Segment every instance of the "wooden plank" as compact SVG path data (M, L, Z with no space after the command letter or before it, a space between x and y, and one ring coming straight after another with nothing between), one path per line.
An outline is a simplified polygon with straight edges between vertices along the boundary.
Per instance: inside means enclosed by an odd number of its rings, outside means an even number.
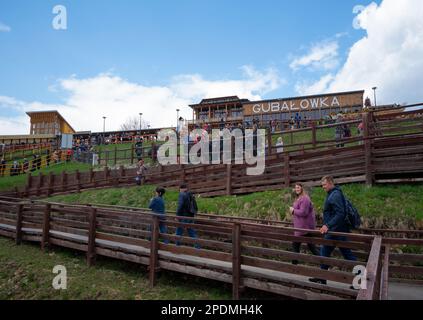
M388 300L389 277L389 272L390 246L386 244L385 248L383 265L382 270L382 274L380 294L380 300Z
M240 296L241 272L241 223L234 223L233 227L232 240L232 296L233 300L239 300Z
M313 292L313 291L300 288L290 287L275 283L269 282L260 281L255 279L246 278L243 282L244 286L252 288L258 290L265 291L293 298L304 300L342 300L335 295L331 295Z
M418 276L422 276L423 274L423 267L421 266L400 266L392 265L390 266L389 267L389 274L391 275L389 276L398 274L405 275L410 276L408 275Z
M376 236L373 242L368 261L366 268L367 276L367 289L361 289L358 294L357 300L372 300L376 297L376 293L377 287L376 289L377 281L379 276L378 272L380 265L380 260L382 245L382 237Z
M338 271L329 271L314 267L299 265L294 265L290 263L285 263L277 261L252 257L242 256L241 259L242 265L246 265L265 269L305 276L310 277L314 277L333 281L342 283L351 284L354 278L354 276L350 273Z
M97 209L92 207L89 213L89 223L88 236L87 257L87 262L88 266L92 266L95 262L96 258L96 245L95 247L96 231L97 224L96 221L96 213Z
M151 288L155 287L156 279L156 269L158 264L158 260L159 238L159 217L157 216L153 216L151 236L150 256L149 271L149 283Z
M226 180L227 178L226 185L226 193L229 197L232 193L232 166L233 165L229 164L227 166L226 176L227 174Z
M23 204L18 204L16 207L16 214L17 218L16 223L16 233L15 240L17 245L20 245L22 241L22 230L23 212Z
M41 244L41 248L44 253L45 249L49 244L50 224L51 204L48 204L47 202L45 209L43 217L42 237Z

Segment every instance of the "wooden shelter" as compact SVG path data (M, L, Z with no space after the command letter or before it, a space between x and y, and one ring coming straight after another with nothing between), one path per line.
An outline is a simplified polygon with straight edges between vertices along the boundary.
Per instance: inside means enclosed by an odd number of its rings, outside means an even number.
M51 134L55 135L68 134L72 134L77 133L72 127L63 117L59 112L54 110L55 111L45 111L27 112L27 114L30 118L30 135L45 134Z

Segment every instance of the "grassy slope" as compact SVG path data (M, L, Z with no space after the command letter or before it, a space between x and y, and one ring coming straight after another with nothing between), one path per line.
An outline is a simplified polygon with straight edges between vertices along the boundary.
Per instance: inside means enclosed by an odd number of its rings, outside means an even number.
M214 282L196 278L181 276L171 273L165 272L158 278L157 285L153 289L149 289L148 274L146 268L135 264L108 259L98 258L95 268L87 268L84 255L68 250L55 248L54 252L42 253L38 246L27 244L17 247L12 240L0 238L0 300L11 299L134 299L152 300L157 299L169 300L192 299L230 299L231 295L230 288ZM67 290L54 290L51 285L55 276L52 272L54 265L62 265L66 267L68 279Z
M74 162L70 163L64 163L56 165L51 165L50 167L44 168L39 171L32 173L32 175L37 176L41 171L44 175L52 172L59 175L62 171L73 172L77 170L84 171L88 171L91 165ZM26 175L18 175L20 176L6 177L0 177L0 191L12 190L16 187L21 187L25 185L27 177Z
M342 187L345 193L357 207L363 217L374 218L384 217L389 219L406 218L423 221L423 185L398 185L376 186L372 188L368 188L360 184L353 184ZM289 188L278 191L271 191L241 196L229 196L213 198L199 198L198 203L200 212L271 219L283 219L288 208L292 201ZM148 207L148 203L154 193L154 186L145 186L121 189L114 189L84 192L80 194L53 197L51 200L69 203L95 203L141 207ZM312 188L311 196L316 209L321 214L326 193L320 188ZM176 190L168 190L165 196L167 210L176 210L178 192Z

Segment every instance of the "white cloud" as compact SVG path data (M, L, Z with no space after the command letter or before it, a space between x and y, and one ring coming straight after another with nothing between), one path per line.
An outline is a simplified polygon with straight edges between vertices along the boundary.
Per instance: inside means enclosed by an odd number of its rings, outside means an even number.
M331 41L325 40L312 46L307 54L301 56L294 59L290 65L290 68L295 71L299 70L300 68L307 67L311 67L315 69L331 70L335 68L339 65L338 54L339 46L337 41ZM344 34L337 34L336 38L342 37Z
M10 27L6 25L1 22L0 23L0 32L9 32L11 31L11 27Z
M334 77L331 73L327 75L323 76L320 80L312 84L303 82L304 83L297 83L295 87L296 91L301 95L312 95L319 94L323 92L327 89L328 84L332 81L333 81Z
M423 100L422 84L423 83L423 0L384 0L379 6L373 3L366 7L357 17L358 25L365 30L367 34L353 45L349 51L348 58L340 70L321 92L331 92L360 89L368 90L366 94L372 97L371 87L378 86L378 103L407 103L419 102ZM325 75L319 82L324 82ZM311 84L311 88L317 84Z
M205 79L200 75L182 75L174 77L167 86L145 86L131 82L110 73L100 74L94 77L85 79L79 79L75 76L59 80L54 89L65 97L63 104L46 104L39 102L28 102L20 101L12 97L0 97L0 108L9 108L19 112L39 110L58 110L77 131L83 130L102 131L103 123L102 117L106 115L106 130L118 130L121 124L125 122L129 116L137 116L141 111L143 115L143 120L147 121L154 127L163 127L175 125L177 108L181 109L181 115L188 119L192 119L192 110L187 105L198 102L203 98L217 97L229 95L237 95L241 98L261 99L261 95L265 94L280 87L284 82L272 68L262 72L257 70L250 66L245 66L241 68L244 74L241 80L219 80L213 81ZM3 125L5 121L16 122L17 118L3 118L0 124L0 134L11 134L22 133L24 126ZM28 127L29 118L27 118L25 128Z

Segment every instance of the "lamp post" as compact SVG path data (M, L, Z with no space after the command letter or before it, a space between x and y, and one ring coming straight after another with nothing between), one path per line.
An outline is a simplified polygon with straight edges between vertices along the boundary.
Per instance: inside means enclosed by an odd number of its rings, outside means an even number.
M372 89L374 92L374 102L376 108L377 106L376 93L377 87L373 87Z
M141 136L142 124L142 115L144 114L140 113L139 112L140 120L140 134Z
M176 109L177 113L177 122L176 131L179 132L179 113L180 109Z
M107 117L105 116L103 116L103 144L105 141L105 122Z

